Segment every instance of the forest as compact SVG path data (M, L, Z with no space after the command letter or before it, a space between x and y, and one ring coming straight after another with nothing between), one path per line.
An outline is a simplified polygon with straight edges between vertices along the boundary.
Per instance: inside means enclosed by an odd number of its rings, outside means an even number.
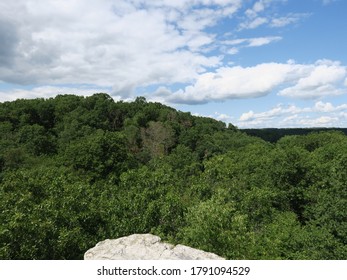
M294 135L306 135L310 133L317 132L342 131L346 136L347 134L347 128L326 128L322 127L324 128L273 128L251 129L249 128L245 129L241 129L241 130L249 135L259 137L266 141L273 143L277 142L279 139L285 136Z
M152 233L173 244L183 244L215 253L228 259L267 259L304 260L347 259L347 137L342 130L317 130L301 135L282 135L269 141L250 135L234 126L210 118L196 117L161 104L149 102L143 97L139 97L133 102L116 102L107 94L99 93L88 97L72 95L59 95L54 98L23 100L0 103L0 259L41 259L82 259L84 252L101 240L116 238L136 233Z

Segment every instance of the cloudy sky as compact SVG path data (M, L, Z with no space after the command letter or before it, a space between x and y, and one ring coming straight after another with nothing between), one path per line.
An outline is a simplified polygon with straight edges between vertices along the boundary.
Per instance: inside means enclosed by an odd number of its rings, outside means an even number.
M145 96L147 100L161 102L180 110L203 116L209 116L241 127L347 127L347 16L347 1L343 0L97 0L0 0L0 103L20 98L53 97L58 94L70 93L82 95L90 95L96 92L106 92L116 100L132 100L137 96Z

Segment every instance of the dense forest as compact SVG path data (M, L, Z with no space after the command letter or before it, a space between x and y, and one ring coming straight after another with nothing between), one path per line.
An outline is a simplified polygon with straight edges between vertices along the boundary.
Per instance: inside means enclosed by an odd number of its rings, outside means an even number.
M241 131L246 133L249 135L259 137L266 141L273 143L277 142L279 139L285 136L294 135L306 135L313 132L323 132L336 131L340 131L347 135L347 128L269 128L255 129L251 129L247 128L249 129L241 129Z
M62 95L48 99L19 100L0 103L0 259L82 259L85 251L105 238L116 238L136 233L153 233L172 243L179 243L216 253L228 259L347 259L347 137L342 131L317 131L304 135L287 135L270 142L247 134L233 126L208 118L196 117L161 104L148 102L141 96L133 102L116 102L106 94L99 93L89 97Z

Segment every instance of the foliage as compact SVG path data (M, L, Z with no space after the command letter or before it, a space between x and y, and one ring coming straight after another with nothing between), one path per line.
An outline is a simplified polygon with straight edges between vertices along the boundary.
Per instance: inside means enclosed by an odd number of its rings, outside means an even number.
M173 243L181 243L213 252L230 259L347 259L347 138L342 130L291 130L241 131L232 125L178 111L159 103L148 102L141 96L133 102L114 102L108 94L99 93L89 97L62 95L48 99L18 100L11 102L0 103L0 259L81 259L84 252L100 240L138 233L152 232ZM270 142L245 134L247 133L262 137Z

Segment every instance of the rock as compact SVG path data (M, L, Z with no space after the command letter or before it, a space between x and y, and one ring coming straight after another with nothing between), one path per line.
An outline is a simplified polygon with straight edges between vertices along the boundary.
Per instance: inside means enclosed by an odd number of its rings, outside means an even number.
M129 236L111 240L109 239L100 242L94 247L90 249L85 253L84 258L86 260L209 260L211 259L220 260L224 259L215 254L196 249L182 245L174 245L167 243L161 241L160 237L150 234L134 234Z

